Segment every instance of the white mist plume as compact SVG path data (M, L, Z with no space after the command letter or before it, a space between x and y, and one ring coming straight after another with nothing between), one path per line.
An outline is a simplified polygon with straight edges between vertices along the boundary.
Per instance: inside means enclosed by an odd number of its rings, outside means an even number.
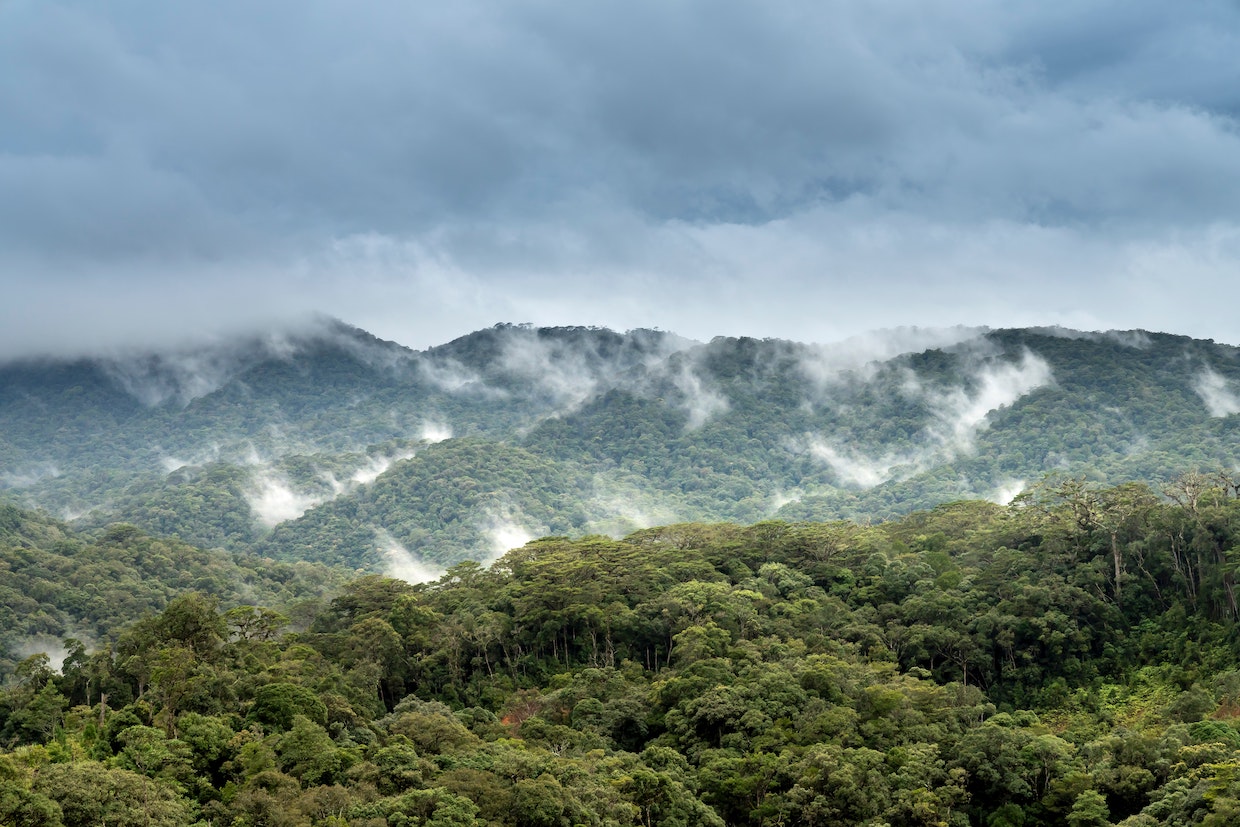
M416 455L416 451L408 450L389 455L372 456L350 476L350 481L355 484L369 484L386 471L397 462L409 459Z
M19 659L24 659L39 654L44 654L48 656L50 668L59 673L68 654L68 650L64 646L62 640L50 635L33 635L25 638L13 645L12 650L14 655Z
M424 421L418 438L429 443L438 443L452 438L453 434L453 430L449 425L437 422L429 421Z
M446 573L444 569L419 560L384 529L375 529L376 540L385 558L385 576L415 584L436 581Z
M988 417L991 412L1011 404L1030 392L1053 382L1053 375L1048 362L1026 349L1017 363L1004 362L984 365L973 374L970 387L964 386L943 392L924 389L915 375L910 372L900 392L912 397L921 396L932 408L934 420L925 428L923 446L901 452L888 451L879 456L869 456L857 448L813 434L792 445L793 450L804 450L830 468L842 484L870 488L896 478L907 479L940 459L949 459L972 451L977 433L990 425Z
M372 456L350 476L350 482L355 485L367 484L371 483L395 464L416 456L417 449L408 449L390 454L383 454ZM419 439L426 443L437 443L452 438L452 430L449 426L428 420L423 422L419 434Z
M1028 330L1042 335L1065 339L1091 341L1111 341L1126 347L1137 349L1144 349L1149 347L1152 342L1149 336L1144 331L1136 330L1080 331L1056 325L1056 326L1033 327Z
M861 452L845 446L815 438L809 438L803 446L811 455L829 467L842 483L862 488L874 487L897 476L897 469L902 472L901 477L910 476L920 469L923 457L918 455L902 455L889 452L878 458L868 457Z
M395 458L383 456L372 457L363 465L354 471L350 477L351 481L358 484L367 484L373 481L390 467L396 459L403 459L413 456L412 452Z
M147 407L155 407L172 400L183 406L194 399L208 394L223 386L231 376L235 367L232 359L212 358L221 354L175 354L139 357L115 357L103 362L105 372L127 392Z
M641 529L678 522L682 519L673 507L669 506L658 492L652 492L606 475L594 475L592 487L594 492L590 505L592 513L598 516L590 522L589 530L619 538Z
M1103 333L1103 336L1124 346L1136 349L1146 349L1152 344L1152 340L1145 332L1138 330L1125 331L1111 330Z
M904 354L921 352L928 349L949 347L977 338L987 332L988 328L958 326L946 328L930 328L906 327L868 332L833 343L807 346L799 355L798 366L803 375L821 390L839 380L842 374L851 371L861 371Z
M1208 366L1197 374L1193 385L1193 389L1203 401L1212 417L1225 417L1233 414L1240 413L1240 398L1231 389L1228 380Z
M990 412L1010 405L1033 390L1050 384L1053 376L1049 365L1044 359L1025 349L1019 363L1002 363L984 366L974 377L977 387L971 391L961 388L940 394L927 394L927 399L940 423L930 431L933 438L951 451L961 453L971 452L976 433L988 425L987 417Z
M504 329L500 362L504 370L531 383L551 399L561 411L572 411L603 390L630 384L634 368L657 369L673 354L696 343L667 334L653 334L649 331L630 331L621 338L610 331L598 331L600 338L580 330L561 331L563 335L542 336L537 330L522 327Z
M630 502L619 500L599 501L595 503L606 516L591 522L591 530L616 538L621 538L635 531L651 527L664 522L676 522L673 520L661 521L651 517L648 512Z
M94 511L98 506L78 505L80 506L68 506L61 509L57 512L57 516L64 522L68 523L72 523Z
M1129 444L1124 447L1124 454L1127 456L1135 456L1150 450L1152 444L1149 436L1143 433L1137 433Z
M413 361L414 353L401 346L361 336L358 332L328 317L314 316L297 321L284 321L282 329L258 335L211 337L158 351L116 351L99 362L103 370L127 392L149 408L172 401L181 406L215 391L259 363L272 359L289 361L313 345L323 345L344 349L359 361L377 369L393 369Z
M1001 482L985 498L990 501L1000 505L1008 505L1018 496L1025 491L1027 484L1024 479L1009 479Z
M221 456L221 447L217 442L199 450L188 456L165 455L160 457L160 464L168 474L182 468L189 466L199 466L219 460ZM257 457L257 453L252 444L247 444L247 450L242 457L243 464L257 464L252 462L244 462L251 452Z
M533 540L533 536L523 527L514 523L497 522L489 528L489 535L492 541L492 551L495 556L499 556L512 549L522 547Z
M571 409L578 407L595 393L601 378L592 368L579 342L565 342L555 339L545 340L537 336L514 331L505 337L500 363L503 368L517 376L535 383L559 405Z
M168 474L177 470L194 464L192 461L173 456L164 456L160 458L160 463Z
M800 490L788 491L777 490L771 494L770 501L769 514L774 514L784 507L790 504L801 502L803 498L803 494Z
M672 376L673 383L684 396L683 408L687 411L689 418L686 426L691 430L699 428L714 416L726 412L729 408L729 402L723 395L707 387L700 377L694 372L686 359L677 373Z
M273 472L267 471L253 476L246 498L253 514L264 526L271 528L280 523L300 517L311 508L337 496L346 488L329 474L322 477L330 491L309 493L295 490L286 478Z
M633 387L645 370L662 370L669 356L698 344L674 335L645 330L633 330L621 335L608 330L573 328L545 331L526 326L505 326L496 330L498 353L495 364L501 372L520 381L546 398L559 413L571 412L602 391L617 387Z
M47 463L27 468L21 471L0 473L0 488L25 488L45 480L55 478L60 475L59 469L55 464Z
M306 340L325 344L345 350L358 361L377 371L400 374L416 368L417 353L406 346L376 338L333 318L319 316L317 320L318 327L307 334Z
M100 362L105 371L131 395L148 407L155 407L171 400L182 406L197 398L210 394L250 367L263 360L273 358L287 361L295 355L297 348L284 333L275 333L260 337L250 337L239 343L223 344L208 342L182 349L151 353L116 354Z
M450 392L458 392L467 388L495 396L506 396L505 392L500 389L491 388L485 384L480 375L453 359L440 359L420 358L417 363L417 369L426 380L443 390Z
M488 561L494 561L510 550L524 546L536 537L519 519L513 508L496 508L485 509L479 524L479 530L488 540L490 545Z

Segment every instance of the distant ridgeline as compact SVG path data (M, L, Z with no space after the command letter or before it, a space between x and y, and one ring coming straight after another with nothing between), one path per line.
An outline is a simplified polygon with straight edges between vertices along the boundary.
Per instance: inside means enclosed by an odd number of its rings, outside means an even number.
M623 534L642 527L687 520L886 518L950 501L977 498L1003 502L1053 473L1106 485L1139 479L1159 484L1187 471L1215 471L1240 464L1240 360L1232 347L1184 337L1140 332L1088 334L1059 329L887 331L828 345L724 337L702 344L661 332L500 325L418 353L332 320L298 329L192 349L72 360L27 360L0 366L0 484L7 499L89 528L120 521L203 546L403 572L414 580L464 559L487 560L538 535Z

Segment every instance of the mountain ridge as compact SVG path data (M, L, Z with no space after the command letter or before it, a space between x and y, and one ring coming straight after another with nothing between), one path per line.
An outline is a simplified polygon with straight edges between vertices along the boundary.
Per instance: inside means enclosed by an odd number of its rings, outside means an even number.
M325 320L318 336L252 338L220 353L251 347L228 368L225 357L148 357L128 380L78 360L0 365L0 483L10 499L97 526L119 519L205 545L380 568L395 550L439 564L496 555L498 538L599 531L618 535L659 522L896 516L955 498L1006 499L1048 473L1087 474L1102 482L1165 480L1178 472L1240 465L1234 413L1240 412L1238 349L1184 336L1140 331L1082 332L1062 329L898 329L827 345L733 336L698 343L663 331L500 324L418 352L333 320ZM459 491L456 501L426 496L434 488ZM207 391L181 403L185 386ZM150 382L146 405L134 376ZM512 465L512 479L494 461L500 456Z

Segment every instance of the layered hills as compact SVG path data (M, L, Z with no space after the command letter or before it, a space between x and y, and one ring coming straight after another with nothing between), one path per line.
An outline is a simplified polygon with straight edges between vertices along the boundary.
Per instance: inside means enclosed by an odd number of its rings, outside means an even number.
M279 558L431 573L462 559L488 559L540 535L623 534L642 527L686 520L884 518L958 499L1006 501L1050 474L1084 476L1100 484L1168 480L1185 471L1231 469L1240 459L1236 438L1240 360L1234 347L1179 336L1139 332L1083 333L1061 329L888 331L831 345L734 338L695 342L664 332L500 325L424 351L413 351L333 320L320 320L287 331L178 350L78 359L25 360L0 366L0 481L6 498L88 528L121 521L203 546L256 551Z
M177 352L15 363L0 368L0 468L10 503L0 503L0 823L26 825L277 824L304 827L656 825L1229 825L1240 811L1240 680L1236 551L1240 544L1240 480L1236 476L1237 352L1215 343L1159 334L1018 330L901 331L829 346L738 338L695 343L665 333L500 326L418 353L328 320L292 332ZM341 570L385 570L399 580Z

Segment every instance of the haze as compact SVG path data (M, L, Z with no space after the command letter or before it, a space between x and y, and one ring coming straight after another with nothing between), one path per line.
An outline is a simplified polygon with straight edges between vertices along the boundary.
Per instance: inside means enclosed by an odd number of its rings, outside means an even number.
M0 355L80 351L225 331L319 311L418 348L500 321L666 328L697 339L733 333L827 342L877 327L1058 324L1083 329L1144 328L1240 342L1234 311L1240 250L1240 8L1228 2L809 2L461 2L445 4L310 2L7 2L0 15Z

